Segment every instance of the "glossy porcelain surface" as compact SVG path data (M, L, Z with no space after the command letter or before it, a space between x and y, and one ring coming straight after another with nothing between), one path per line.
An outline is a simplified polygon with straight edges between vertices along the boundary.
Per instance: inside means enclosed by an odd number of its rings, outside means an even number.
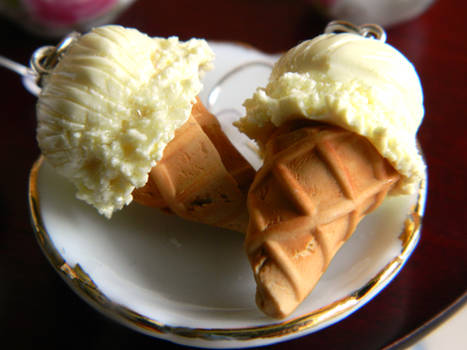
M395 277L417 245L425 198L426 182L420 185L419 192L413 195L388 198L378 209L363 220L352 237L340 250L314 290L298 309L286 320L280 321L269 319L258 310L254 302L255 284L243 247L243 236L238 233L189 222L134 203L115 214L111 220L99 215L95 209L76 199L72 185L58 175L41 157L31 171L30 194L31 213L39 244L53 265L71 287L88 302L106 315L139 331L181 344L203 347L250 347L283 341L315 332L342 319L368 302ZM239 134L230 124L243 113L242 101L258 86L264 85L276 56L265 55L251 48L229 43L211 43L216 55L216 68L205 76L205 88L200 97L208 108L219 117L227 134L256 168L261 164L250 141Z

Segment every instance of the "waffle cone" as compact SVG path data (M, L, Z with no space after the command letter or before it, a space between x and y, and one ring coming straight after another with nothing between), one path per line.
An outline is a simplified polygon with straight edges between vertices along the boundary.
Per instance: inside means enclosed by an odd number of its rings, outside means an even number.
M315 286L339 248L351 236L360 220L379 205L393 185L398 181L399 175L364 137L336 127L298 122L290 122L277 130L266 145L264 165L258 172L248 194L248 204L250 220L245 243L245 247L257 283L256 302L263 312L274 318L283 318L293 312Z
M133 199L143 205L159 208L165 211L174 213L185 219L239 231L245 233L249 218L246 206L246 194L255 174L254 170L251 166L235 148L223 132L219 123L215 117L207 111L199 98L193 106L191 115L187 122L176 131L174 139L166 146L162 159L151 169L147 184L133 192Z

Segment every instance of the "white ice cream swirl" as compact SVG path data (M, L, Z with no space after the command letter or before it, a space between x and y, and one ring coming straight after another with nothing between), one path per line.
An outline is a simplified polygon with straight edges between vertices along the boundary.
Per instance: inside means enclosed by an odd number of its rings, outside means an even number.
M340 34L324 34L300 44L283 55L273 68L268 85L264 88L259 88L250 99L245 100L246 116L237 122L239 129L254 139L259 139L264 126L272 124L278 126L291 118L306 118L336 125L365 136L394 167L403 176L393 193L411 193L424 174L424 164L416 144L416 133L424 115L423 94L419 78L413 66L398 50L383 42L354 34L342 33Z

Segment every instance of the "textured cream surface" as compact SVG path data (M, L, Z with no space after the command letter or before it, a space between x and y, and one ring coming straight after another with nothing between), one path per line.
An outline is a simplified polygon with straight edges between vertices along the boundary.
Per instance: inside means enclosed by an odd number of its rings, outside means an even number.
M132 191L146 183L149 170L161 159L165 147L173 137L175 130L188 119L193 104L202 87L200 79L205 70L209 69L214 55L204 40L192 39L184 43L175 38L152 38L136 30L112 25L97 28L82 36L71 46L46 80L37 104L37 115L38 119L37 138L42 153L57 171L69 179L77 187L77 197L95 206L101 214L110 217L114 211L132 202Z
M253 139L259 139L263 127L271 123L277 126L292 118L305 118L337 125L367 137L384 157L388 159L403 177L394 193L411 193L424 174L425 167L416 145L416 133L424 115L423 94L419 78L413 66L401 53L391 46L377 40L365 38L357 34L324 34L302 43L282 56L276 64L271 74L268 85L264 88L258 88L252 98L245 100L246 115L236 123L240 130Z

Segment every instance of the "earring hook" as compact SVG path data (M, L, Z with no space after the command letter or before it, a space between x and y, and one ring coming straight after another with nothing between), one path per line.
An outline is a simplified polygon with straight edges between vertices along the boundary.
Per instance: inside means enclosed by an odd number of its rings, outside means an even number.
M342 33L340 32L352 33L360 35L366 38L370 38L385 42L387 38L385 30L380 26L376 24L365 24L357 26L347 21L340 20L336 20L328 23L323 33Z
M44 77L49 74L57 64L70 45L72 43L78 39L80 35L78 32L71 32L55 46L46 46L40 47L33 52L29 63L29 67L16 62L4 56L0 55L0 65L20 75L23 79L23 83L28 91L37 96L40 93Z

